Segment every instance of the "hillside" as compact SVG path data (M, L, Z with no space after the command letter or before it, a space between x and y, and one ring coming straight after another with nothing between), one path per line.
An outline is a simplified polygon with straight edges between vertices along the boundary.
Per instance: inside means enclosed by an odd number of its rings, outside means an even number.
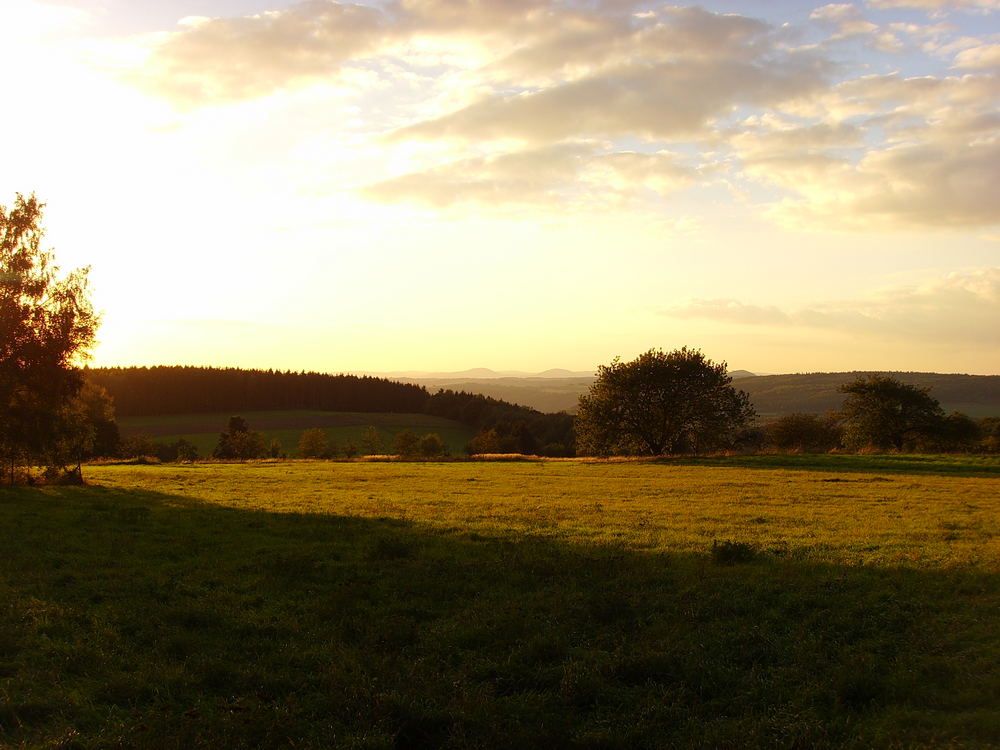
M839 408L844 398L836 388L863 373L854 372L765 375L756 376L744 370L731 372L738 388L747 391L759 413L766 417L797 413L820 413ZM545 412L575 412L579 396L587 391L594 378L577 376L562 378L532 376L528 377L473 378L465 377L400 379L406 382L421 385L433 392L439 388L447 388L481 394L530 407ZM974 417L1000 415L1000 376L924 373L891 373L905 383L929 388L947 412L960 411Z
M796 412L821 413L841 407L844 396L837 391L839 386L865 373L859 372L841 372L758 376L739 380L738 387L748 392L759 413L763 416L779 416ZM979 417L1000 414L1000 376L899 372L891 374L902 382L930 389L931 395L939 401L946 412L960 411L974 417Z

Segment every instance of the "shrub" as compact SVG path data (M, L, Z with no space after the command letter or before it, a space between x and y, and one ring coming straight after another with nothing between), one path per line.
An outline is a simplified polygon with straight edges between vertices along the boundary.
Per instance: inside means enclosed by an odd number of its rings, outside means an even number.
M711 551L711 557L713 562L719 565L732 565L750 562L758 555L755 547L749 543L730 540L723 541L713 540Z
M418 445L418 451L421 456L430 457L441 456L447 454L447 448L442 438L437 433L429 433L420 438Z
M330 454L330 447L328 439L325 432L319 428L313 428L304 431L301 436L298 443L297 451L299 458L327 458Z

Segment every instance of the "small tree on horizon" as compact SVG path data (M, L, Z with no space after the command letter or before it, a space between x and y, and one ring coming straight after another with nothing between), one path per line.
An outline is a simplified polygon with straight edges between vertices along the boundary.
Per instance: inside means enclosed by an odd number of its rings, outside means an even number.
M300 458L328 458L330 455L330 446L329 441L324 430L320 428L312 428L304 431L301 436L298 445L297 451Z
M416 455L418 451L419 439L416 433L409 429L405 429L395 434L393 439L392 450L394 454L401 456L409 456Z
M381 437L376 427L372 426L368 426L363 433L360 440L361 449L365 455L377 455L383 452L383 445Z
M233 416L229 418L227 430L222 433L212 455L216 458L225 459L248 460L262 458L268 454L263 433L250 430L247 420L241 416Z
M929 389L906 384L891 376L883 374L866 374L841 386L838 391L847 395L842 410L845 425L844 443L850 449L902 450L908 447L918 447L922 443L931 443L941 434L945 417L938 401L929 394Z

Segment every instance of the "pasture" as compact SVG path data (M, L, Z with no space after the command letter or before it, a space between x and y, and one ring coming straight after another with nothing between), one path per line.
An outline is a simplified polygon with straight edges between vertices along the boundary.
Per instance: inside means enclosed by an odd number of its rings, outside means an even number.
M1000 747L1000 479L996 459L940 460L939 469L879 465L878 457L822 466L560 461L416 463L326 462L87 467L88 487L17 488L0 494L0 745L13 747L270 748L512 747L639 748L678 747Z
M311 428L322 428L328 439L342 450L345 443L352 442L359 447L363 436L369 426L375 427L384 445L389 447L396 433L409 428L419 435L434 433L440 435L452 455L462 455L468 442L475 436L475 430L456 421L430 415L362 412L334 412L314 410L241 412L252 429L264 433L266 441L279 440L285 454L294 458L302 432ZM201 457L209 458L228 422L230 413L122 417L118 420L122 437L144 434L161 443L170 443L183 438L196 446Z

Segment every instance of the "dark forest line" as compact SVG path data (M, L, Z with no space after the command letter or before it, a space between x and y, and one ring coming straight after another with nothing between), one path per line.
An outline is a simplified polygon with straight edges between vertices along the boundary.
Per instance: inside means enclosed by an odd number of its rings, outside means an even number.
M93 368L86 370L86 380L105 389L112 398L119 417L228 412L235 413L274 410L312 410L381 413L419 413L449 418L477 430L476 452L543 452L554 456L574 454L573 418L566 414L549 414L480 394L441 389L431 395L424 386L371 376L333 375L323 373L178 366L157 366L153 367Z

